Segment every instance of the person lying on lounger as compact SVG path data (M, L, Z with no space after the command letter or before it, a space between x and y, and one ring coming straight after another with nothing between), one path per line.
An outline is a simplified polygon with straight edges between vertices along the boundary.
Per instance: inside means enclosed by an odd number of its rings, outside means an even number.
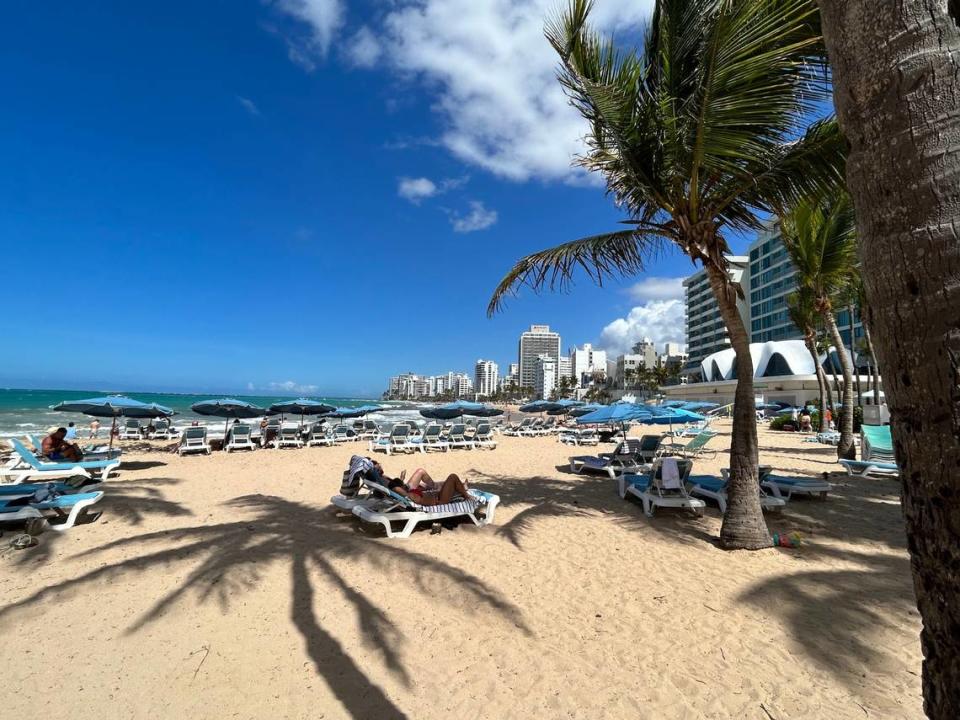
M410 481L405 481L405 470L400 478L394 479L388 478L383 472L383 468L378 462L374 461L374 472L382 478L382 482L392 491L409 498L421 505L437 505L449 503L455 496L468 497L466 484L462 482L456 474L450 474L442 484L438 485L426 471L422 468L417 469L411 476Z
M65 437L67 433L67 429L62 427L57 429L42 440L41 445L41 451L43 456L55 461L65 461L78 462L82 460L83 454L77 445L65 442Z

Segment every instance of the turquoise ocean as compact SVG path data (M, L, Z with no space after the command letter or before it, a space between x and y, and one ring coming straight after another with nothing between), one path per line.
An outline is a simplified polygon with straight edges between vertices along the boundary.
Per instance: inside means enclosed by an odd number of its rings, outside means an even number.
M122 394L137 400L149 403L154 402L173 409L177 413L172 419L175 426L189 425L195 421L212 427L224 425L222 419L198 416L189 409L193 403L225 396L219 395L206 395L130 392L107 393L94 390L85 391L42 389L0 389L0 437L6 437L40 433L52 425L65 426L72 421L80 428L87 427L92 418L79 414L54 411L49 408L61 402L102 396L108 394ZM384 412L372 414L370 418L382 423L420 415L411 406L397 403L383 403L372 399L325 397L313 396L314 399L339 407L354 407L366 404L380 404L387 408ZM283 400L289 400L290 396L232 395L262 408ZM102 426L108 426L110 421L101 419Z

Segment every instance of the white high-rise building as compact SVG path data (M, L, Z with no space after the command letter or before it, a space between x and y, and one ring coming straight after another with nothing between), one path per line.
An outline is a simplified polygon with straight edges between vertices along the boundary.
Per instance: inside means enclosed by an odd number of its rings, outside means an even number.
M560 356L558 360L558 378L566 377L571 379L574 377L573 372L573 364L572 359L568 356Z
M705 270L701 269L684 280L686 311L686 323L688 350L688 360L684 372L699 375L701 361L709 355L729 347L730 343L725 323L722 318ZM749 258L745 256L727 256L730 278L733 284L740 287L742 298L750 298L750 277L747 271ZM749 302L744 299L738 299L737 307L745 326L749 328L750 309Z
M664 355L671 357L678 356L684 354L683 348L682 344L674 342L666 342L664 345Z
M593 375L598 373L607 374L607 358L606 351L593 348L591 344L587 343L580 348L574 347L570 352L570 358L572 365L572 375L578 387L586 387L592 380Z
M483 396L491 396L497 391L498 372L498 365L492 361L479 359L476 363L475 368L474 388L477 394Z
M538 398L543 399L549 399L553 393L557 385L558 377L558 359L546 354L542 354L537 357L535 369L535 373L534 382L530 385L533 387Z
M519 342L518 357L518 366L519 384L524 387L536 387L538 374L538 360L541 355L545 355L558 362L560 357L561 349L561 339L559 334L551 331L549 325L531 325L529 330L521 334Z

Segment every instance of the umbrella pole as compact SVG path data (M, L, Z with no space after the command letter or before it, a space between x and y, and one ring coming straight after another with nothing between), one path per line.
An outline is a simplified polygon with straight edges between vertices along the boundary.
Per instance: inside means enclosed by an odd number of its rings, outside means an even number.
M114 415L112 419L112 425L110 433L109 447L112 452L113 441L114 439L114 432L116 428L116 416Z

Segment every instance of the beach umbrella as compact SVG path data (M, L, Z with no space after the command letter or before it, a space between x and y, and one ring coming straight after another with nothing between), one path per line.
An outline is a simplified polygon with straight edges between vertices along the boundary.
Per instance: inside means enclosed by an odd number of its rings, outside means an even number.
M537 413L546 412L553 409L556 409L557 404L551 401L543 400L537 400L518 407L520 412L529 413Z
M429 419L450 419L459 418L465 415L480 417L490 417L502 414L502 411L480 403L458 400L441 406L428 407L420 409L420 415Z
M626 422L653 422L660 418L675 418L674 412L670 409L635 403L621 403L606 406L587 414L581 416L576 419L577 424L608 424L619 423L626 436Z
M571 409L568 413L570 416L576 418L598 410L606 406L599 403L593 403L584 405Z
M268 413L267 409L259 407L247 402L231 398L222 398L222 399L203 401L193 404L190 408L199 415L239 419L250 419L263 416ZM224 443L225 443L229 424L225 421L224 428Z
M718 403L699 401L690 401L677 406L671 406L673 407L688 411L710 410L719 407Z
M300 424L303 425L303 419L305 415L321 415L335 409L333 406L314 400L306 398L298 398L298 399L279 402L271 405L267 410L272 414L300 414Z
M371 411L358 408L335 407L326 412L322 413L322 417L339 418L337 419L356 418L361 417Z
M112 426L110 436L110 444L111 450L116 426L116 417L145 418L169 417L175 414L173 410L155 403L144 403L121 395L111 395L102 397L71 401L64 401L50 408L56 411L75 412L94 417L112 417Z

